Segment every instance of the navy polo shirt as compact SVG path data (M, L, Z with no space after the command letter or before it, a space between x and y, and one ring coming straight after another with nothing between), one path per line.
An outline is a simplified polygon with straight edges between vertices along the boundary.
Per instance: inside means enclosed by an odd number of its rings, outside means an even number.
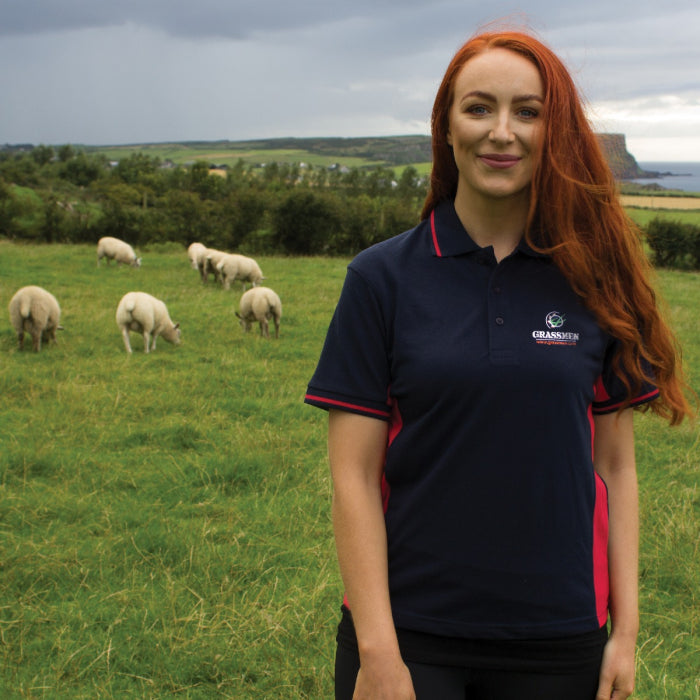
M429 633L470 638L540 638L588 632L606 624L608 599L606 487L593 468L593 414L615 411L625 399L625 387L611 368L616 341L600 327L551 260L522 243L498 264L491 248L479 248L465 231L451 202L445 202L415 228L363 251L352 261L305 402L325 409L339 408L390 422L383 482L392 608L396 627ZM652 386L644 386L632 405L652 400L659 392Z

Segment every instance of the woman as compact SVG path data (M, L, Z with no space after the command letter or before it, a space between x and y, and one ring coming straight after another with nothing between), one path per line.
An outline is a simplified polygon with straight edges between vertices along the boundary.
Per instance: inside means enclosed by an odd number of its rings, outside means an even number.
M416 228L364 251L351 264L306 401L329 411L329 456L333 481L333 520L340 568L346 590L336 658L336 698L551 700L622 700L632 694L637 630L637 500L632 407L648 407L678 424L688 411L673 339L657 309L646 262L636 234L617 201L615 185L567 70L541 42L517 31L476 35L457 52L446 72L432 111L433 169L422 221Z

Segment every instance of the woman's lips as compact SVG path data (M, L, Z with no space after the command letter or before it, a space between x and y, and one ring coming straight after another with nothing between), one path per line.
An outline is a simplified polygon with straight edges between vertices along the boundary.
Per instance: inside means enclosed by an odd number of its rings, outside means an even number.
M490 167L498 169L506 169L512 167L522 160L520 157L506 154L493 154L492 153L479 155L478 157L481 161Z

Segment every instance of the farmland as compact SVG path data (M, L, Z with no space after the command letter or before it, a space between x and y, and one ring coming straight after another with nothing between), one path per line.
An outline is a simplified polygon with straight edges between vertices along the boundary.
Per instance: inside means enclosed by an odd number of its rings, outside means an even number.
M344 277L347 258L261 256L259 261L270 286L280 293L284 309L279 341L242 332L233 314L240 292L202 284L187 264L184 247L170 242L143 246L143 268L96 267L94 246L21 244L0 240L0 305L4 310L0 327L0 389L3 399L0 463L0 688L3 698L266 698L313 699L331 697L333 641L341 590L332 543L323 413L301 403ZM642 624L637 657L638 700L698 698L700 678L699 454L696 425L672 429L644 414L636 421L642 516L641 596ZM37 353L19 352L5 312L12 291L31 282L51 288L63 306L63 326L58 345ZM143 289L165 300L174 320L182 324L182 344L176 347L160 341L156 352L145 356L135 335L133 357L126 354L113 316L120 296L131 289ZM699 274L661 270L658 283L683 344L688 372L696 390L700 390Z

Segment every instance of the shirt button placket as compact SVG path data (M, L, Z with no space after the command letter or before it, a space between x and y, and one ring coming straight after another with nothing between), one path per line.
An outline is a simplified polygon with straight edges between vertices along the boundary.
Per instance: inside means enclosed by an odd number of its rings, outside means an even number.
M507 323L509 307L508 296L505 292L502 280L503 267L500 266L493 271L490 282L488 294L489 316L491 320L489 335L491 359L498 364L508 364L514 361L515 353L513 345L514 339L510 337L509 328Z

